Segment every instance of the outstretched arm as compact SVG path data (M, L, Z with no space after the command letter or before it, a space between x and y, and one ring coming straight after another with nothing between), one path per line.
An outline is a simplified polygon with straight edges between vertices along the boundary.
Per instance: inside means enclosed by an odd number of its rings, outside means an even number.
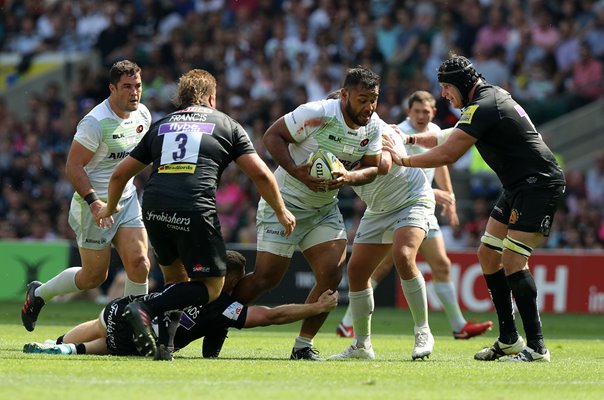
M476 143L477 139L458 128L453 128L453 132L444 143L422 154L407 156L398 148L391 138L384 136L383 148L391 153L394 162L398 165L407 167L432 168L451 164L458 160L472 145ZM415 138L420 135L414 135Z
M254 327L285 324L293 322L330 311L337 306L337 301L338 291L326 290L319 298L316 302L308 304L291 304L283 305L272 308L261 306L253 306L249 307L244 328L250 328Z

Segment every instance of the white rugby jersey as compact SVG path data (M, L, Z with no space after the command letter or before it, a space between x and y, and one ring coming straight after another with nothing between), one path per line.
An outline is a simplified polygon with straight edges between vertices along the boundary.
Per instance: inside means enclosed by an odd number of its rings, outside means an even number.
M113 112L109 104L110 100L106 99L91 110L78 124L74 139L89 150L96 153L84 168L92 186L102 200L106 200L108 196L108 185L111 174L119 162L126 157L142 138L151 125L151 116L147 107L140 103L136 111L131 112L128 119L122 119ZM121 198L128 198L137 191L131 178L127 183ZM80 199L76 191L74 197Z
M392 211L406 206L411 202L419 200L424 200L434 202L434 195L431 186L422 169L418 168L410 168L399 166L393 163L391 170L385 175L378 175L373 182L363 185L353 187L353 189L361 199L366 203L367 207L365 214L374 214ZM384 133L390 133L398 147L404 147L402 137L384 122L380 129Z
M296 143L289 143L289 151L293 160L297 165L307 162L310 156L319 149L324 149L332 153L342 162L346 169L350 170L356 166L364 155L376 155L381 153L381 136L379 127L381 119L374 113L370 121L366 126L354 129L347 126L342 113L339 99L331 99L311 102L301 105L291 112L284 116L285 124ZM320 207L337 201L337 190L326 192L313 192L304 184L287 173L283 168L279 167L275 172L275 176L280 187L283 198L288 202L301 208L314 207Z
M419 132L412 126L411 121L408 116L404 121L397 125L400 130L407 135L411 136ZM413 155L417 154L421 154L429 150L429 149L421 146L409 145L405 145L408 154ZM424 172L430 184L433 182L435 174L434 168L423 168ZM441 130L439 126L431 122L427 125L427 130L430 131L437 132Z

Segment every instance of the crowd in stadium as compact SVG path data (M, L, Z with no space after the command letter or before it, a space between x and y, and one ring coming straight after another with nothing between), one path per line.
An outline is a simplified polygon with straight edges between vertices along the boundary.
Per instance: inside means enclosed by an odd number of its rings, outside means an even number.
M29 95L29 115L21 119L7 109L8 98L0 97L0 238L39 239L74 238L66 220L73 190L64 173L66 157L78 121L95 105L108 96L107 67L119 59L132 59L143 68L143 103L151 110L154 120L171 110L171 100L178 76L192 68L204 68L216 76L220 89L217 107L241 122L249 133L259 154L271 165L270 157L262 145L261 137L273 120L305 102L320 99L339 87L348 66L366 65L383 76L377 114L387 122L397 123L404 119L405 98L414 90L427 90L440 97L435 70L451 49L470 57L487 81L507 89L525 107L536 125L602 97L604 50L604 1L486 0L435 1L251 0L155 0L109 1L75 0L17 1L3 0L0 4L0 52L17 52L22 58L9 84L18 84L20 76L42 51L95 52L102 65L82 65L75 70L69 88L52 83ZM564 206L557 212L552 233L544 247L570 249L604 249L604 153L598 153L588 171L566 170L567 188ZM236 168L226 169L216 196L226 242L256 243L255 214L258 197L249 181ZM475 186L469 195L472 206L463 211L460 229L450 229L448 247L477 247L496 193ZM343 190L341 203L352 232L364 208L351 191ZM442 99L434 122L445 128L453 125L459 115ZM144 173L136 182L144 182Z

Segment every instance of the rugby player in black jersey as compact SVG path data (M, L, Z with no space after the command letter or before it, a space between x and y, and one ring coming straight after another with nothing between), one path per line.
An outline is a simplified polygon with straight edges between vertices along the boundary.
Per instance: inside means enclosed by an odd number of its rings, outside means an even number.
M325 291L316 302L305 304L287 304L271 308L263 306L245 306L229 295L245 273L246 260L242 254L228 249L227 254L227 269L223 290L218 299L211 303L188 308L181 316L170 345L176 351L185 347L195 340L203 338L202 351L203 357L210 358L218 357L230 327L238 329L289 323L330 311L337 306L338 293L330 290ZM52 354L106 354L126 356L140 354L133 339L133 329L122 315L126 305L142 296L128 296L111 301L103 310L98 318L78 325L52 343L27 343L22 350L27 353ZM156 292L143 297L154 297Z
M548 235L557 206L565 190L564 175L554 156L522 107L504 89L488 84L467 58L451 53L449 58L442 63L438 71L438 79L442 89L442 96L462 112L456 125L439 133L426 133L412 136L410 141L427 147L438 145L422 155L405 156L395 148L388 137L384 137L384 148L392 153L394 162L407 167L436 167L453 163L474 145L486 162L498 176L503 187L502 193L491 213L477 253L499 321L499 338L493 345L476 353L474 359L488 361L511 355L501 360L528 362L550 360L550 353L544 342L537 301L537 288L528 266L528 260L534 248ZM516 302L525 331L526 346L517 330L515 322L512 295Z
M124 310L136 334L135 339L146 355L155 355L155 359L171 358L166 352L166 335L160 334L160 347L156 347L150 327L152 318L158 315L161 320L166 312L206 304L218 298L224 282L226 253L216 209L216 190L221 174L230 162L234 161L256 185L261 196L273 207L286 235L290 235L295 226L295 217L286 208L273 174L256 152L245 129L235 120L215 108L217 95L215 78L205 70L193 69L180 77L175 98L177 110L156 121L135 148L114 170L109 183L109 195L106 207L98 215L97 221L101 226L111 219L107 218L119 210L118 200L126 182L152 163L151 175L145 185L142 205L144 222L155 254L167 283L174 283L158 296L128 304Z

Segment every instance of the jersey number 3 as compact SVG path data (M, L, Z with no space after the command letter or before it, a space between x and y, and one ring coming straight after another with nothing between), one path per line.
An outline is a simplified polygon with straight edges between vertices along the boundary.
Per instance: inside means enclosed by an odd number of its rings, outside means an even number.
M201 139L204 134L210 134L213 132L215 125L206 123L189 123L189 127L195 124L194 128L189 131L185 130L164 132L164 139L162 147L162 154L160 164L165 165L178 162L196 164L198 159L200 148Z

